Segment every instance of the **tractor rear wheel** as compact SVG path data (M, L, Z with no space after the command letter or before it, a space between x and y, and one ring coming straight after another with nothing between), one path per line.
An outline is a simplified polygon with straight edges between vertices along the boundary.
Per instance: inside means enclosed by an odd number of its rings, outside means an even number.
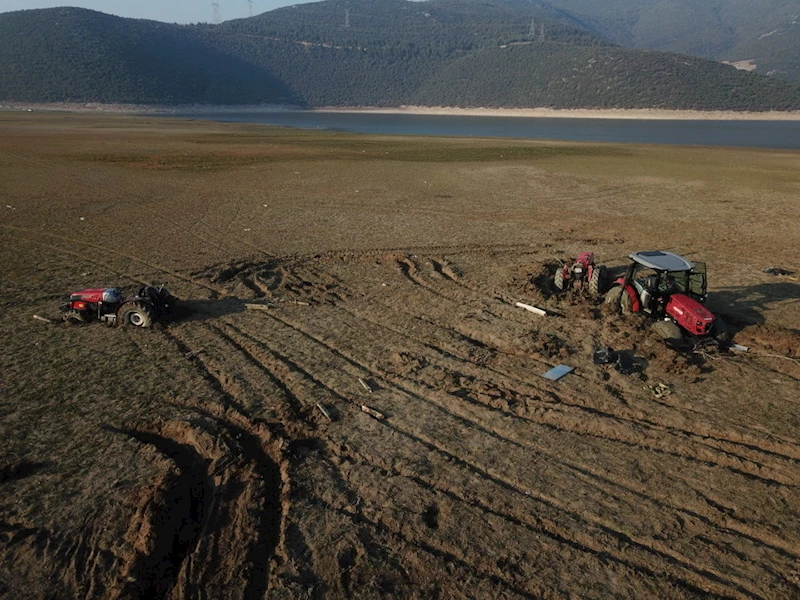
M564 267L560 266L556 271L554 277L554 284L556 289L562 292L565 288L564 271Z
M683 341L683 334L679 326L675 323L671 321L658 321L652 325L652 330L671 346L679 346Z
M606 267L601 265L594 267L591 278L589 280L589 293L593 296L598 297L603 294L606 280Z
M633 301L628 291L621 286L618 285L611 288L605 295L604 303L608 304L620 309L623 314L633 314Z
M143 328L152 327L153 319L151 312L147 306L140 302L130 302L123 305L120 309L118 315L118 321L121 326L130 326Z

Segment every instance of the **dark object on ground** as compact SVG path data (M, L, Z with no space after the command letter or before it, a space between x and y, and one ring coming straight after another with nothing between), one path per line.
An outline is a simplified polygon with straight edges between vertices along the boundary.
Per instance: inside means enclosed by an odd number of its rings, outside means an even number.
M594 355L594 364L598 365L601 364L609 364L616 361L618 353L609 347L602 347L595 350Z
M616 368L621 374L625 375L629 375L634 373L636 369L634 364L633 357L625 353L619 353L617 356Z
M645 359L635 356L633 350L629 350L627 351L620 351L616 353L616 360L615 369L623 375L631 375L637 373L642 373L645 369L647 365L647 361Z
M786 269L775 267L769 267L764 272L771 275L780 276L789 276L794 274L794 272Z

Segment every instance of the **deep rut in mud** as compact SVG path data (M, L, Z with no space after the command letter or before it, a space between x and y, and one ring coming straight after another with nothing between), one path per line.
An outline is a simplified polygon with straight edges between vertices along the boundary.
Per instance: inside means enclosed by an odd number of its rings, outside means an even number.
M191 421L173 421L111 431L153 447L170 461L173 467L143 494L125 537L135 551L126 559L117 585L109 597L125 599L166 598L194 598L204 589L224 589L228 598L262 598L268 587L271 563L279 550L283 520L282 497L285 493L279 463L272 457L280 454L268 430L262 426L254 426L241 416L234 420L227 411L216 410L217 415L194 406L199 416Z

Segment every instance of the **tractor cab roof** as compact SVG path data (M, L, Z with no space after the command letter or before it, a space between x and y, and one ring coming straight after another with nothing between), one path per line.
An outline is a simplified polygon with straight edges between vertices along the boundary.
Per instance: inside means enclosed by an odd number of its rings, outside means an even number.
M629 258L635 262L649 268L660 271L688 271L693 269L695 265L686 259L676 254L666 251L648 251L646 252L639 252L630 254Z

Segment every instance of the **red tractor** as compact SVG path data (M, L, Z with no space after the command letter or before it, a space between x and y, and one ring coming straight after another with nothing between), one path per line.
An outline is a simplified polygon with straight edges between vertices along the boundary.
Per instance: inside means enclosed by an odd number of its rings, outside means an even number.
M553 281L557 290L563 291L572 286L588 289L589 293L594 296L602 295L606 279L606 270L604 266L595 264L595 254L589 251L580 253L574 262L565 264L556 270Z
M704 305L707 296L706 263L693 263L678 255L667 251L651 251L630 254L631 264L624 276L619 278L605 296L605 303L618 306L624 313L645 313L658 320L652 325L655 332L672 345L680 345L684 340L684 334L688 333L692 337L724 343L730 339L724 321L710 312Z
M118 288L94 288L78 291L71 294L68 302L61 307L64 322L72 323L85 323L96 321L112 326L151 327L154 321L159 319L173 308L177 301L164 286L144 286L139 289L135 295L125 297Z

